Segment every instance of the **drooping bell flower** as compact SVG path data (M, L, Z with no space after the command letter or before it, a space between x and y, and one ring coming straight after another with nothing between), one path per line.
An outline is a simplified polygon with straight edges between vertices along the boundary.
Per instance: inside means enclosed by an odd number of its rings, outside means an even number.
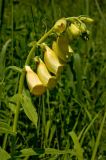
M80 26L81 33L80 37L81 36L83 40L88 40L89 38L89 31L88 31L86 26L85 23L82 22Z
M40 80L38 76L30 67L31 66L25 66L26 74L26 78L29 89L31 93L37 96L38 96L42 95L45 91L46 89L42 82Z
M67 37L63 36L59 36L57 39L57 41L54 41L52 45L52 48L58 57L64 62L65 62L69 61L72 55L73 51L71 47L70 45L69 47L69 43Z
M39 58L38 61L39 59L37 66L37 74L39 78L44 85L45 86L49 89L51 89L55 87L56 85L56 77L51 75L47 69L47 68L43 61ZM36 61L36 58L35 59Z
M50 72L56 75L56 78L58 78L62 70L64 65L60 63L60 62L57 56L53 50L46 45L45 45L44 60L45 63L47 67Z

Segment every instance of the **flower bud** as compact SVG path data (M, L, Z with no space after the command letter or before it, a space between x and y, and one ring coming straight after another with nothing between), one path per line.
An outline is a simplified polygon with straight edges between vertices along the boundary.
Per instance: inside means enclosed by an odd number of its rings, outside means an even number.
M56 78L58 78L62 70L64 65L60 63L60 62L54 51L51 49L46 45L45 48L46 50L44 54L44 61L47 67L50 72L56 75Z
M65 18L61 18L63 19L59 19L55 24L54 27L54 31L58 34L59 34L65 31L67 23Z
M45 86L50 89L53 89L51 88L55 87L56 83L56 77L51 75L48 71L46 67L46 66L43 61L39 58L39 61L37 67L37 73L39 78L44 85Z
M89 24L94 22L95 21L91 18L87 17L80 16L82 17L79 17L79 18L82 22L87 23Z
M38 96L42 95L45 91L46 89L42 82L40 80L36 73L34 72L33 71L30 67L31 66L25 66L25 69L27 73L26 72L26 77L27 83L31 93Z
M82 34L83 33L87 31L87 29L86 25L82 22L79 27L79 28Z
M77 37L80 36L81 32L78 26L72 23L68 28L68 32L70 32L70 33L73 37Z

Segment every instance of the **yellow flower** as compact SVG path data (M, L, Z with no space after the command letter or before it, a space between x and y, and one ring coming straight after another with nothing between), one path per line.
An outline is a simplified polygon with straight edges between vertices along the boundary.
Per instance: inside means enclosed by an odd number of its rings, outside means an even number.
M52 45L52 48L56 54L63 62L63 63L69 61L72 55L73 51L71 47L70 45L69 47L69 43L67 37L66 38L63 34L63 36L58 37L56 42L55 40Z
M25 69L27 73L26 72L26 77L27 83L31 93L38 96L42 95L45 91L46 89L42 82L40 80L36 73L29 67L31 66L25 66Z
M45 46L46 51L44 53L44 61L47 67L50 72L56 75L56 78L58 78L62 70L64 65L60 63L60 62L54 51L46 45Z
M56 86L56 77L51 75L48 71L46 67L46 66L43 61L39 58L39 61L37 67L37 73L39 78L44 85L49 89L51 89Z

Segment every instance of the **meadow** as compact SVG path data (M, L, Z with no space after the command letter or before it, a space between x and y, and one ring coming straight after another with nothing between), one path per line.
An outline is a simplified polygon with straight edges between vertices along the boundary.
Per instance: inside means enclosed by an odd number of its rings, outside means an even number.
M60 0L41 0L0 0L0 160L106 160L106 0ZM44 42L49 46L50 46L58 34L48 33L57 21L63 17L79 17L84 16L92 18L94 22L86 26L89 31L89 37L84 35L69 42L74 52L65 66L56 84L55 88L46 90L41 96L36 96L30 93L25 76L24 66L28 64L32 68L36 71L36 67L35 63L31 57L37 56L41 58L43 57L42 48L40 48L40 42ZM39 46L35 47L37 43Z

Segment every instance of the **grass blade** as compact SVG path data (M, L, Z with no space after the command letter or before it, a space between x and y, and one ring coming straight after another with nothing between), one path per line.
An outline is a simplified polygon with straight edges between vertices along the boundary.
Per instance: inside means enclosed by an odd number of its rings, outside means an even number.
M5 65L5 61L6 51L8 46L11 41L11 39L7 40L3 47L1 51L0 58L0 80L1 82L4 76L3 72L4 74Z
M95 160L96 155L99 144L102 133L103 128L105 121L106 117L106 113L105 111L103 119L101 123L101 124L97 138L95 144L94 149L92 155L91 160Z
M92 120L85 130L81 139L81 142L80 142L82 146L82 144L86 134L93 124L96 119L98 118L99 114L98 112L96 115Z
M79 160L83 160L84 159L83 156L83 151L80 144L77 136L74 131L70 131L72 132L69 132L69 134L71 137L74 143L74 148L76 156L78 159Z

